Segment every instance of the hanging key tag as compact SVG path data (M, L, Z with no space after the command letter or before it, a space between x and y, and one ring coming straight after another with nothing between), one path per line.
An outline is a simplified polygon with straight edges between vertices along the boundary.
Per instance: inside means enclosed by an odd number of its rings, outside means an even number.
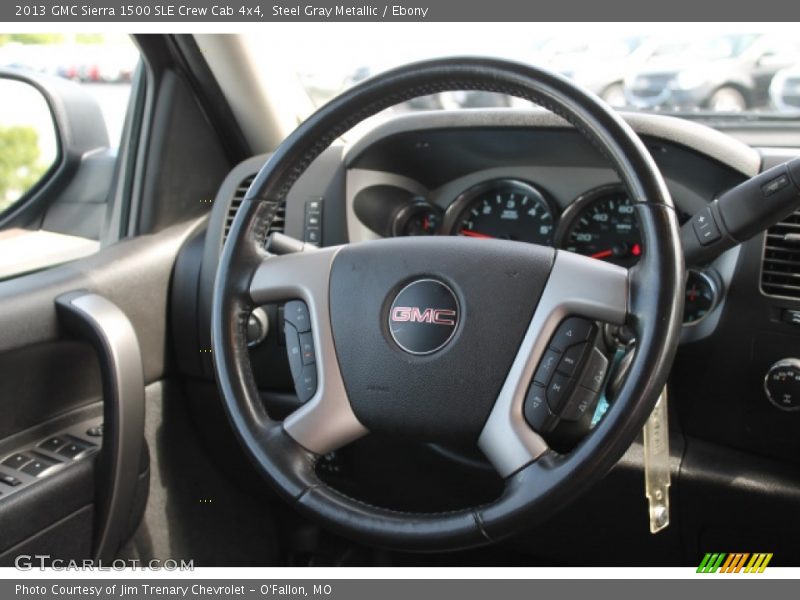
M666 528L669 524L669 497L670 475L669 435L667 409L667 392L666 385L643 429L644 443L644 457L645 491L649 506L649 515L650 531L654 534Z

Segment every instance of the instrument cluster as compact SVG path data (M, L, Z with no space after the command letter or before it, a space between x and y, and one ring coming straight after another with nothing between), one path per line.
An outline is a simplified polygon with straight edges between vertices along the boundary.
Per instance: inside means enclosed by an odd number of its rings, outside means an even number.
M635 266L645 249L641 237L633 203L620 184L601 185L579 196L562 211L545 190L530 182L512 178L501 178L482 182L461 192L444 209L423 197L400 193L397 187L383 186L368 188L355 199L355 209L362 221L379 234L390 236L453 235L481 239L500 239L552 246L629 268ZM719 302L721 286L714 272L710 271L690 271L687 282L684 324L691 325L699 323ZM375 210L379 206L389 210Z
M609 185L598 187L579 197L562 213L544 191L532 183L516 179L496 179L481 183L464 191L444 210L420 198L415 199L406 210L398 212L395 218L403 221L394 225L393 230L401 235L457 235L475 238L512 240L558 247L627 267L635 265L643 250L633 204L621 186Z

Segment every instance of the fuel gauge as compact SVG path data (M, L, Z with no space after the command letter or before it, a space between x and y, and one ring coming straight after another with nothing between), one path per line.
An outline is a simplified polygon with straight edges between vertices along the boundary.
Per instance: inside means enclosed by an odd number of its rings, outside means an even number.
M442 215L442 210L426 201L419 201L402 208L395 216L393 229L396 236L431 236L437 234L441 225Z

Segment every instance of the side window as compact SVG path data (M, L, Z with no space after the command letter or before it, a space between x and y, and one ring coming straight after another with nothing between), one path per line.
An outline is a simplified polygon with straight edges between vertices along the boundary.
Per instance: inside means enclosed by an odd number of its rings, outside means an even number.
M139 52L126 34L0 34L0 279L5 278L82 257L97 250L106 216L121 136L130 98L133 75L139 61Z

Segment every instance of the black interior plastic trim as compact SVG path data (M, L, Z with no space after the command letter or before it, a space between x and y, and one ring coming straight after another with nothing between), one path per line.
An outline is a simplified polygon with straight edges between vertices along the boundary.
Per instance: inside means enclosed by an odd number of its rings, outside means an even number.
M200 268L196 318L197 338L197 347L202 350L210 349L211 345L210 327L213 286L224 240L225 223L237 187L248 177L257 173L270 155L257 155L235 166L227 175L217 191L209 219L202 260ZM201 357L201 371L207 378L213 378L214 372L210 352ZM187 350L183 348L179 348L180 353ZM190 353L195 349L189 348Z
M229 161L234 164L246 159L253 154L253 150L234 115L217 80L211 71L193 35L186 34L165 35L168 44L172 49L175 62L184 72L209 121L214 127Z
M215 193L231 167L212 126L204 116L198 101L182 74L174 70L166 70L156 84L151 127L144 155L141 195L141 201L134 216L137 234L157 232L169 226L207 214Z
M685 552L697 563L705 553L730 548L745 548L774 553L774 564L778 566L796 566L800 560L800 547L796 541L800 535L800 520L795 517L800 503L800 473L796 466L691 437L686 437L687 448L681 469L679 503L675 506L679 512L686 545Z
M76 560L87 558L91 555L91 536L93 513L93 506L89 504L69 514L4 551L0 552L0 566L15 566L19 557L24 557L25 565L29 561L38 568L41 559L46 566L52 564L52 560Z
M170 282L175 258L181 245L205 221L196 220L172 227L159 233L118 242L93 255L67 264L0 282L0 352L19 352L27 346L55 342L62 333L57 321L54 300L58 295L78 289L85 289L102 294L121 308L134 325L142 348L146 382L161 380L167 368L168 347L165 341L168 336L167 311ZM5 388L0 381L0 390Z
M0 530L3 534L0 538L0 549L8 549L27 539L81 508L94 503L95 473L95 460L78 461L69 467L60 470L0 503ZM90 541L91 537L87 531L86 540Z
M175 262L170 293L170 308L172 345L178 371L185 376L202 376L203 359L201 355L199 339L202 331L209 328L208 324L204 327L198 322L200 273L203 266L203 253L206 243L207 229L200 229L181 247Z

